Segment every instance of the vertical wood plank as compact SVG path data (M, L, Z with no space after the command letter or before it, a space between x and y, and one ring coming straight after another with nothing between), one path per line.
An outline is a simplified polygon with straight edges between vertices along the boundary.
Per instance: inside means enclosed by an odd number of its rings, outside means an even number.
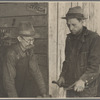
M83 6L82 6L85 17L86 15L87 20L85 22L84 20L84 24L88 29L89 27L89 2L85 3L87 2L83 2Z
M100 12L100 11L98 12L98 7L97 3L94 3L94 25L93 23L94 27L94 31L97 32L98 26L98 22L100 19L98 21L98 13L100 14L99 12ZM99 8L100 9L100 5Z
M77 2L77 5L81 7L82 7L83 3L81 2Z
M78 6L78 2L72 1L72 7Z
M58 93L57 88L57 86L53 84L52 83L53 80L57 80L56 73L57 73L56 68L57 70L56 66L57 68L57 62L56 64L57 58L56 59L57 55L57 3L49 2L49 6L48 11L49 16L48 21L49 21L48 24L49 22L48 27L48 31L49 29L48 33L49 31L48 36L48 51L49 49L48 53L49 63L48 61L49 65L49 94L50 94L54 97L56 97L57 93Z
M96 2L95 5L95 17L94 15L95 23L95 30L100 36L100 2Z
M66 14L68 11L71 5L70 1L69 3L64 3L66 2L62 3L59 3L58 6L58 73L59 71L58 76L58 78L61 71L61 64L63 62L65 57L64 51L65 49L64 50L65 46L65 41L67 33L69 33L69 30L66 24L66 20L61 18L67 15ZM61 62L60 64L59 62Z
M57 75L59 79L59 76L61 72L62 68L62 64L65 59L65 41L67 34L68 32L69 34L69 30L66 24L66 20L61 18L62 17L64 17L68 11L71 6L71 2L66 2L68 3L64 2L62 3L58 3L58 58L57 56L58 62L57 60L58 64L57 68L58 66L57 70L58 74L57 72L58 75ZM66 92L65 94L66 90L65 92L61 87L58 91L58 97L66 97Z
M93 31L94 31L94 26L93 28L94 24L94 19L93 21L94 17L94 3L89 3L89 29Z

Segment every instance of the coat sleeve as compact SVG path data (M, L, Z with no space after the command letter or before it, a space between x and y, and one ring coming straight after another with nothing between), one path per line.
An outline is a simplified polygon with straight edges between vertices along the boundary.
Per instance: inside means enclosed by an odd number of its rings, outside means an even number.
M8 97L17 97L18 96L15 88L15 78L16 74L15 65L15 53L13 51L9 51L6 56L4 61L3 70L3 81L4 87L7 93Z
M62 71L60 75L60 77L66 78L64 77L66 77L65 74L66 74L68 70L68 66L69 60L67 58L68 52L69 54L68 43L68 38L69 40L68 36L66 39L65 48L65 61L63 62Z
M92 82L98 77L100 72L99 68L100 62L100 36L98 36L94 38L91 43L90 48L88 59L88 61L87 68L85 72L80 78L81 79L88 85L88 84Z
M37 56L34 54L33 54L30 59L30 72L35 79L36 81L42 96L45 94L47 94L46 91L46 87L43 76L38 65L37 60Z

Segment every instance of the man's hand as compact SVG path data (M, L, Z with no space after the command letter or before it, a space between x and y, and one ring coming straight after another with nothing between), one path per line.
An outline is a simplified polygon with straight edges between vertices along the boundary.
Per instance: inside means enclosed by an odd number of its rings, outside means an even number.
M75 85L74 90L75 91L80 92L84 90L85 86L85 82L82 80L78 80Z
M63 77L60 77L57 82L59 87L63 86L61 85L66 83L65 82L65 81Z

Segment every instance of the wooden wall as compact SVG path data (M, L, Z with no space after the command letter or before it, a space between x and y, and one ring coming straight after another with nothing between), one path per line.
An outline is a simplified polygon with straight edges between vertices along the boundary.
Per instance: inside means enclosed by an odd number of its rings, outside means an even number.
M35 52L38 56L38 63L42 72L46 83L47 89L48 91L48 3L40 3L36 2L30 3L15 3L11 2L13 3L0 3L0 27L1 31L4 27L4 29L8 29L11 28L11 30L16 28L18 25L20 21L30 21L32 22L35 29L37 33L40 37L39 38L35 40ZM15 37L15 34L17 34L17 30L14 31L9 33L10 35L11 33L11 38ZM35 83L34 86L33 91L35 87ZM31 95L33 94L35 93L31 93ZM5 34L7 34L6 32Z
M57 80L59 77L61 71L63 60L64 62L65 57L64 53L65 47L65 40L67 36L67 35L69 32L69 30L66 24L66 20L60 18L64 16L65 16L69 8L72 7L77 6L77 5L82 7L84 10L85 16L88 18L86 19L88 20L84 21L84 25L88 27L87 28L93 31L98 32L99 35L100 33L100 2L73 2L75 1L71 2L67 1L65 2L49 2L49 6L48 10L49 14L49 26L48 24L49 29L49 33L48 37L49 41L48 47L49 45L49 93L53 95L53 97L60 97L64 98L65 96L65 90L64 92L63 88L58 88L56 85L52 84L52 80Z

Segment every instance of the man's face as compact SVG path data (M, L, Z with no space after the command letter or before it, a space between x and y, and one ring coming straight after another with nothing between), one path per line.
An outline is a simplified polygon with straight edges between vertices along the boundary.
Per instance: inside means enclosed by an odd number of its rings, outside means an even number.
M25 49L29 49L33 47L34 46L33 42L34 44L34 38L32 37L28 37L22 36L21 39L22 37L22 41L21 42L23 46Z
M83 23L82 25L82 20L80 20L80 21L75 18L70 18L72 19L67 19L67 25L69 29L72 34L76 34L82 29Z

